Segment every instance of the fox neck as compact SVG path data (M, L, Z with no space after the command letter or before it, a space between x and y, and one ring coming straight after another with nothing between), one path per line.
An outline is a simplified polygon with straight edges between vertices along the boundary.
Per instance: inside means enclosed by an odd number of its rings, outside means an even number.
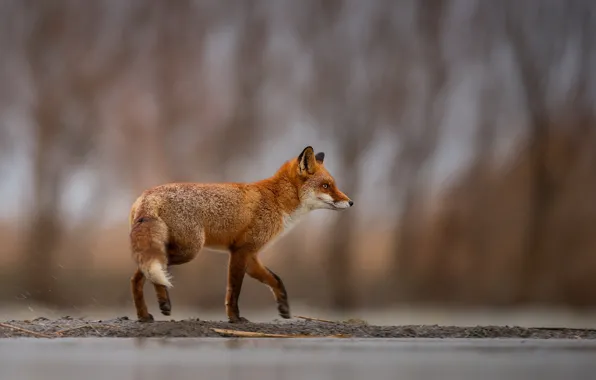
M297 168L291 162L287 162L271 177L265 180L267 186L273 193L276 200L277 204L282 212L282 234L286 233L293 227L307 214L312 210L311 205L301 200L300 195L300 180L297 175Z

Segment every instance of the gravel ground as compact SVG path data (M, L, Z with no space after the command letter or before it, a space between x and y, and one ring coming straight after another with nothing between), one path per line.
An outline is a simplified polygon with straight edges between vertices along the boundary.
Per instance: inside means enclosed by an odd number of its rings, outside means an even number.
M477 326L465 327L430 325L374 326L360 320L338 321L331 321L304 319L277 321L270 323L251 323L231 324L226 322L208 321L193 319L141 323L126 317L104 320L93 320L65 317L57 319L49 319L41 317L33 320L13 320L0 323L0 338L29 337L49 338L72 337L213 337L250 336L249 332L252 336L273 337L329 337L382 338L517 338L544 339L596 339L596 329L542 328L530 328L503 326Z

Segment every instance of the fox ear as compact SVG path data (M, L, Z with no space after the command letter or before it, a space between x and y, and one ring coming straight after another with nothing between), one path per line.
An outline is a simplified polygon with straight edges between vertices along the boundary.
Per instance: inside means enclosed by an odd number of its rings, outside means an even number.
M324 152L320 152L315 155L315 157L316 161L321 164L322 164L324 160L325 154Z
M300 154L297 159L299 164L299 173L302 174L308 173L309 174L313 174L314 172L316 162L315 161L315 156L313 148L311 146L307 146Z

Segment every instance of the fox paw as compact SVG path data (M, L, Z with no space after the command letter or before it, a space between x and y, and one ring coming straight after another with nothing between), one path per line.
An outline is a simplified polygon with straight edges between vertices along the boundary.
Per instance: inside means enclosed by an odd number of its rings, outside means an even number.
M236 317L229 317L229 323L247 323L250 321L246 319L246 318L238 316Z
M170 316L171 314L171 306L170 302L160 302L159 305L160 309L162 314L166 316Z
M140 316L138 317L138 321L142 323L147 323L152 322L154 321L154 317L150 314L145 315L147 316Z
M278 307L278 311L280 316L285 319L290 319L291 317L290 311L289 309L289 305L285 304L279 304Z

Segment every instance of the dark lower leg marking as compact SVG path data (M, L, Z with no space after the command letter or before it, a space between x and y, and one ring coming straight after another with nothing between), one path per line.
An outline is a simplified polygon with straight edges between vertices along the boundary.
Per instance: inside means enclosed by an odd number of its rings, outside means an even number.
M168 290L165 286L158 284L154 284L155 291L157 296L159 307L163 315L169 316L171 313L171 303Z
M277 286L277 292L275 289L274 292L278 306L278 311L281 317L287 319L291 318L287 292L283 283L280 277L268 268L266 266L265 270L266 269L276 282Z
M257 257L252 257L247 268L247 273L255 279L268 286L272 291L278 306L278 312L281 317L286 319L290 318L290 311L287 292L281 278L268 268L263 265Z

